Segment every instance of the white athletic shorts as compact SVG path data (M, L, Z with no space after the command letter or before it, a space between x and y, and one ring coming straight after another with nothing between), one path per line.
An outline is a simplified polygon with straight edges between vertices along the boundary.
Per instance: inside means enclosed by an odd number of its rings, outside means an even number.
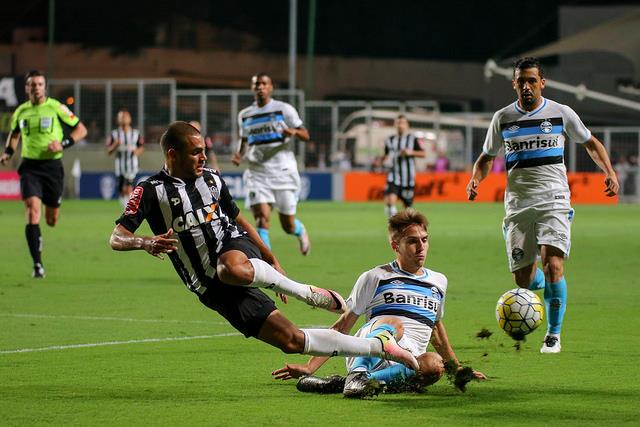
M245 204L248 209L252 206L265 203L271 205L275 205L279 212L286 215L295 215L299 198L300 178L298 174L285 174L281 176L271 176L246 170L243 175L243 179L246 190L246 197Z
M555 205L553 209L535 206L508 214L503 221L503 230L510 271L513 272L534 263L539 255L539 245L545 245L553 246L563 251L565 258L569 256L571 241L571 222L574 215L574 211L569 204L559 207Z

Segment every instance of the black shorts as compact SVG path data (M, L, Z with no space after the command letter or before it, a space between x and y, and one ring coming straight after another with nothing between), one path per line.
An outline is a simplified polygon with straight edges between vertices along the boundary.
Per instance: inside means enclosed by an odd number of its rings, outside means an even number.
M20 188L23 199L34 196L39 197L46 206L55 208L61 205L64 181L64 171L61 159L49 160L45 160L23 159L18 169L20 177Z
M408 207L412 206L413 202L414 194L414 187L412 186L407 187L399 186L391 182L387 182L385 188L384 195L394 194L398 196L402 200L404 204Z
M235 285L229 285L222 283L216 275L212 281L207 284L207 290L199 298L202 304L222 315L233 327L248 337L256 337L268 316L277 309L273 300L263 293L260 289ZM223 245L221 253L231 250L238 250L246 254L248 258L261 258L259 250L247 236L232 239Z
M129 179L122 175L118 175L120 176L117 176L118 187L118 191L121 192L125 186L133 186L134 182L134 180L133 179Z

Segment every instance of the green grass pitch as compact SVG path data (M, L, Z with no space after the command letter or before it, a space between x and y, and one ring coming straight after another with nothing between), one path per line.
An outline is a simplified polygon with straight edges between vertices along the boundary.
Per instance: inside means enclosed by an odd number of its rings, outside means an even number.
M160 261L142 252L119 253L110 250L107 241L120 210L116 202L69 201L64 204L59 225L54 230L43 225L46 280L31 280L31 265L24 237L23 209L20 202L0 202L2 249L0 268L0 424L5 425L311 425L323 426L420 425L535 425L636 424L640 399L640 326L639 305L640 205L576 206L572 253L566 267L569 301L560 355L540 355L539 350L545 327L534 332L518 352L512 340L498 330L493 309L500 294L513 286L507 267L500 227L503 212L500 204L417 204L431 221L428 266L449 276L445 323L458 357L490 376L490 381L470 384L466 393L459 393L444 379L423 394L382 395L367 401L344 400L340 395L324 396L297 393L294 382L276 382L269 373L287 362L303 362L307 356L287 355L256 340L240 337L220 316L200 305L179 281L168 260ZM279 230L274 216L272 243L282 265L292 278L338 290L346 296L361 272L394 257L387 243L382 205L306 202L299 209L314 244L309 258L298 255L296 241ZM330 325L336 316L293 301L280 308L299 326ZM344 373L343 360L335 357L319 373ZM483 327L494 332L490 338L482 341L474 336Z

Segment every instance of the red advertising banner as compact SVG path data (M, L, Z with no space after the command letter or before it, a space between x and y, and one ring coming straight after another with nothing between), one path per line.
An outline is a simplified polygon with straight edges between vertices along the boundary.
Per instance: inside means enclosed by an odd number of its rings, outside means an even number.
M20 181L18 173L14 171L0 171L0 200L21 200L20 187Z
M470 174L463 172L441 172L439 173L420 173L416 174L415 201L420 202L453 201L467 201L466 186L470 178ZM618 197L607 198L604 193L604 174L598 173L568 173L568 180L572 196L572 203L581 204L614 204L618 202ZM365 201L382 200L387 175L365 172L352 172L344 174L344 201ZM506 183L506 175L502 173L492 173L481 183L478 196L476 200L482 202L497 202L503 200Z

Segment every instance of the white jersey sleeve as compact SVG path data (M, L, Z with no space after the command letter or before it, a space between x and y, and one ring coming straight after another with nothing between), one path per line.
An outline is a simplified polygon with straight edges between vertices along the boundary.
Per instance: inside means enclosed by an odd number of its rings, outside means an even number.
M573 109L563 104L563 111L566 119L565 132L569 141L575 143L579 143L581 144L587 142L591 137L591 131L586 127L577 114Z
M285 121L288 127L293 128L300 128L303 124L302 120L301 120L297 111L294 107L287 103L283 103L283 113Z
M376 276L370 270L360 275L353 288L346 302L348 308L355 314L359 316L365 313L373 298L377 284Z
M500 127L500 119L501 111L498 111L493 115L489 129L488 129L483 147L483 152L488 155L496 157L499 153L500 149L502 149L504 144Z

